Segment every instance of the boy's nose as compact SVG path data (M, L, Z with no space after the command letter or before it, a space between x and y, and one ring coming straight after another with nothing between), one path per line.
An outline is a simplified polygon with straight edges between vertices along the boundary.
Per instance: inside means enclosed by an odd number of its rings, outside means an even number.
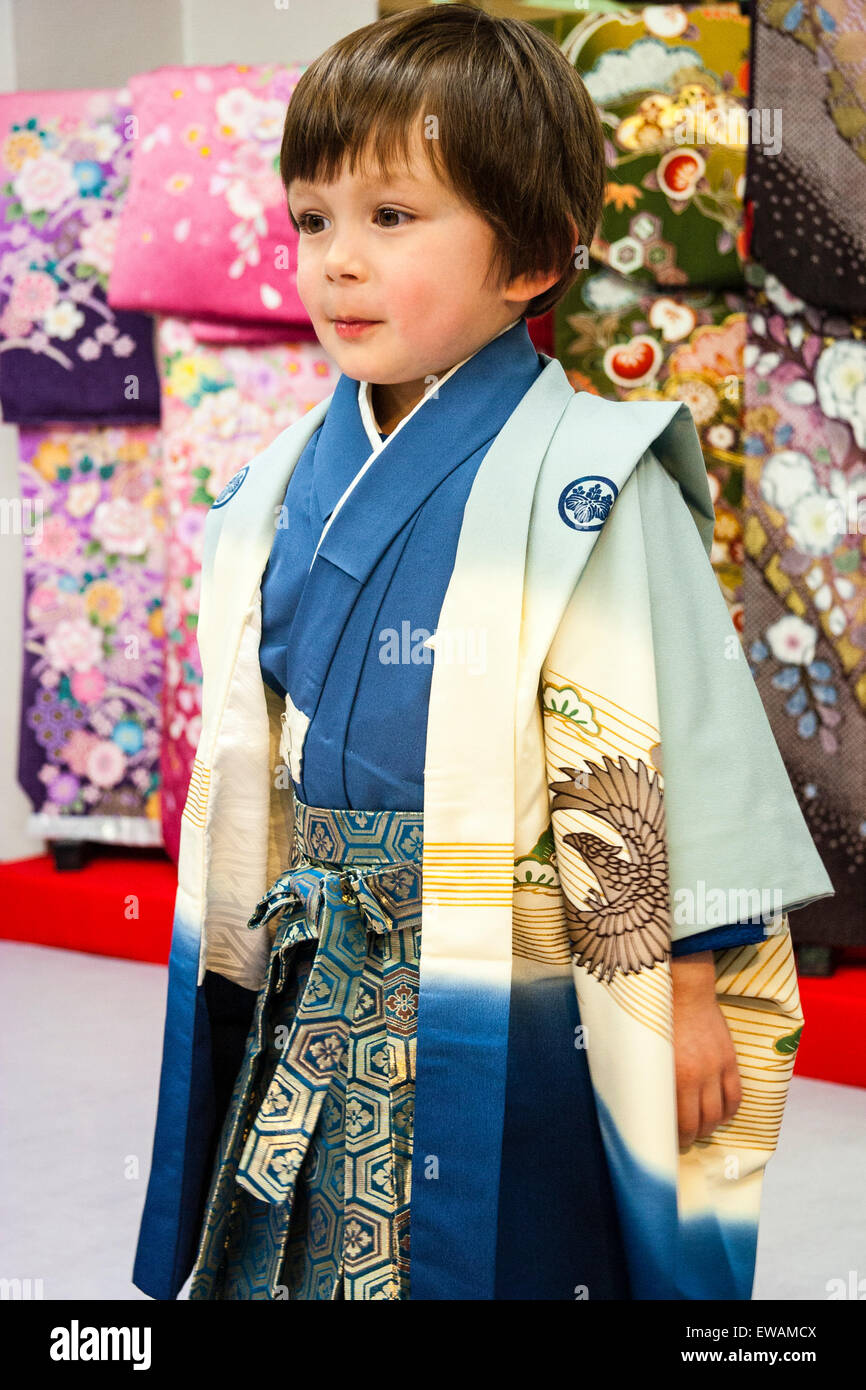
M356 251L345 237L338 241L334 239L329 246L324 259L324 268L326 276L331 280L350 279L355 280L363 278L363 273L361 263Z

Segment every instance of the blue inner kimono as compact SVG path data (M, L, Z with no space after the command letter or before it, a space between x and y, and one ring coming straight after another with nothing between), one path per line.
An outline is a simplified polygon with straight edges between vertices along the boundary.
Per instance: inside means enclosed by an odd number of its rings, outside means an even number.
M265 683L309 716L296 792L309 805L339 808L423 810L425 749L433 654L423 643L435 630L454 563L463 513L475 477L487 450L545 365L532 344L525 321L518 320L461 364L387 436L379 431L371 411L368 386L342 374L326 416L292 472L262 587L261 671ZM574 1299L576 1285L587 1284L591 1298L629 1298L626 1266L585 1053L572 1045L579 1017L572 981L551 980L545 1009L538 1009L539 994L513 990L500 1192L496 1299ZM762 927L746 924L709 930L674 944L674 955L763 939Z

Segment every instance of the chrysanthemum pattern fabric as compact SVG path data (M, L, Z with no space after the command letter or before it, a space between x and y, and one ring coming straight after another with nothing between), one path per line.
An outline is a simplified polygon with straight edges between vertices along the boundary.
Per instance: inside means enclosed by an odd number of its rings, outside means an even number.
M152 320L143 314L112 309L105 294L118 244L119 215L125 199L134 147L129 90L18 92L0 94L0 396L5 421L32 425L73 421L121 424L152 423L159 419L159 396L152 342Z
M160 478L159 431L144 427L21 430L19 459L25 560L24 654L18 779L34 805L27 829L47 839L73 838L127 844L161 844L159 773L163 671L163 593L166 515Z
M806 907L792 918L794 937L803 942L855 945L866 941L866 562L862 543L866 528L866 319L847 319L818 309L795 297L777 278L754 267L748 328L744 446L746 461L744 536L746 556L744 645L765 707L811 833L836 889L834 900Z

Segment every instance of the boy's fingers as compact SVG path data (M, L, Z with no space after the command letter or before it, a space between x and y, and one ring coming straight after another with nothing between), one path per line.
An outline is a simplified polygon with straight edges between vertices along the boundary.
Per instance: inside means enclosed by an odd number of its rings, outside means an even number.
M698 1138L708 1138L719 1126L728 1122L735 1114L741 1102L741 1085L738 1071L735 1067L725 1069L705 1081L701 1087L692 1083L679 1089L677 1101L678 1135L680 1150L684 1151Z
M701 1116L698 1137L703 1138L709 1137L722 1120L724 1104L720 1074L715 1074L706 1080L701 1090Z
M699 1121L699 1091L697 1086L691 1085L678 1088L677 1103L678 1132L680 1151L686 1150L692 1144L697 1136Z
M722 1084L725 1104L724 1117L724 1122L730 1121L736 1113L742 1101L742 1086L738 1069L735 1064L730 1068L726 1068L722 1076Z

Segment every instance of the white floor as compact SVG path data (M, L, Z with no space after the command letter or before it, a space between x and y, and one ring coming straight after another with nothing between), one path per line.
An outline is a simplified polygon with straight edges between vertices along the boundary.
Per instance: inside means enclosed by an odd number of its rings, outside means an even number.
M0 1114L0 1279L41 1280L44 1299L145 1299L130 1281L150 1158L160 1060L166 977L165 968L0 941ZM866 1090L794 1078L780 1143L766 1173L754 1297L804 1300L826 1300L828 1280L866 1279Z

